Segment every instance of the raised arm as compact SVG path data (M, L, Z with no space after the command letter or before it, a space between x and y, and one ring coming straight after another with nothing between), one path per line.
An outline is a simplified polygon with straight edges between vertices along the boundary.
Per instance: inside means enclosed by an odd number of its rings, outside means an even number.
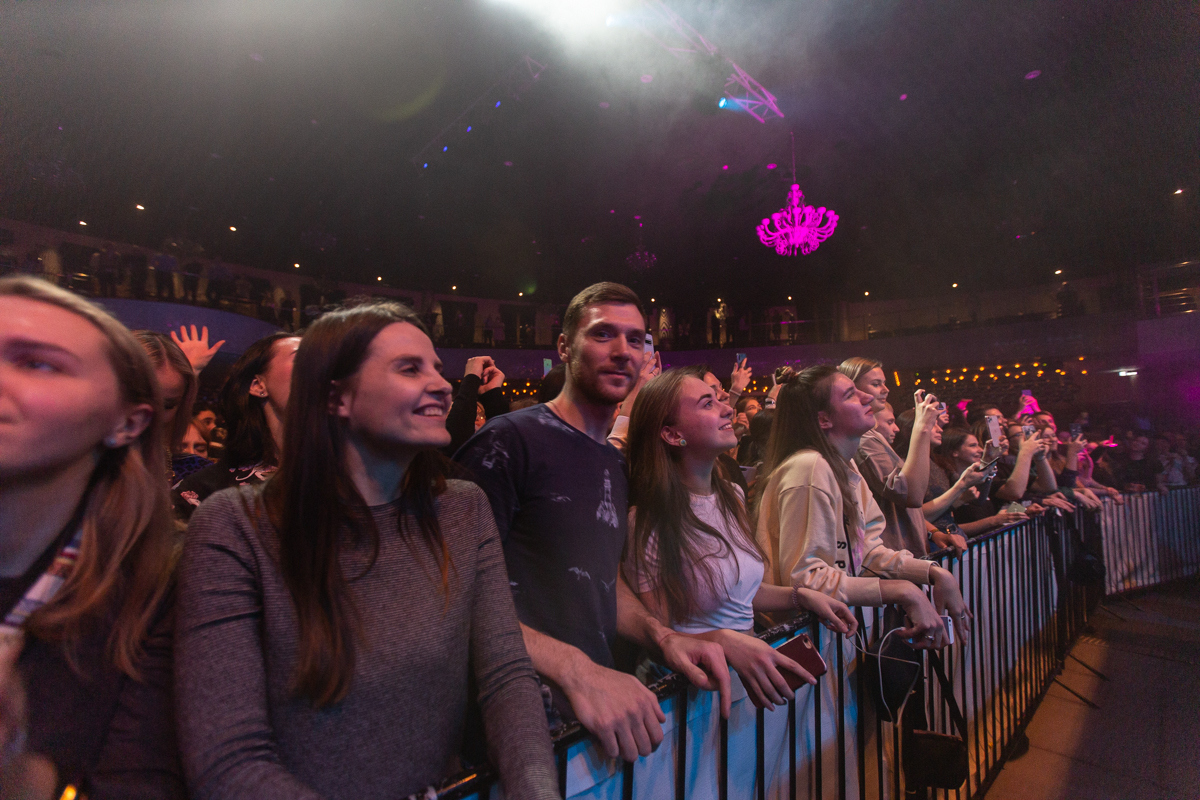
M954 503L968 488L981 484L986 478L986 471L982 469L982 465L977 463L967 467L947 492L923 504L922 511L926 518L931 521L936 520L952 507Z

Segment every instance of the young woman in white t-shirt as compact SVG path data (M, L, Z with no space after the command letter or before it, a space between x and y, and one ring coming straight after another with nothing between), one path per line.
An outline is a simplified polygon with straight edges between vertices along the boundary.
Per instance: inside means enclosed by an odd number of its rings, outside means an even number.
M627 579L648 609L677 631L704 636L722 645L728 662L738 673L755 706L772 708L792 694L780 670L787 670L814 684L814 678L794 661L752 635L755 611L810 610L837 632L852 633L857 625L847 605L818 591L762 584L765 558L755 542L740 487L720 477L714 467L717 457L738 442L732 428L733 408L721 401L695 370L667 371L643 386L632 411L627 450L631 473L630 540L624 567Z

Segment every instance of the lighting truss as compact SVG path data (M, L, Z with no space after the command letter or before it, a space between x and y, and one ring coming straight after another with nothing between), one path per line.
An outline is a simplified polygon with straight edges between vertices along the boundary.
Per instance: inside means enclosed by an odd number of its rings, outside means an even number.
M439 160L453 150L472 132L488 122L501 107L505 100L520 100L522 95L529 91L547 67L526 54L503 74L500 79L477 98L413 157L410 161L418 171L424 172L434 167Z
M761 123L765 123L771 114L783 119L784 115L779 108L775 97L747 72L710 42L662 0L649 0L645 5L650 14L646 20L655 24L638 24L642 30L675 57L683 59L695 57L720 57L733 69L725 84L725 96L729 103L745 111Z

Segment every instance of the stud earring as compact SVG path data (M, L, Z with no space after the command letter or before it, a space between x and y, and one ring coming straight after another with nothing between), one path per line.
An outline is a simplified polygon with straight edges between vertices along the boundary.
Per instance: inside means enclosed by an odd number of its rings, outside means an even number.
M687 444L686 439L681 438L679 442L679 446L682 447L686 447Z
M117 440L115 436L109 436L104 439L104 444L109 448L114 450L117 446Z

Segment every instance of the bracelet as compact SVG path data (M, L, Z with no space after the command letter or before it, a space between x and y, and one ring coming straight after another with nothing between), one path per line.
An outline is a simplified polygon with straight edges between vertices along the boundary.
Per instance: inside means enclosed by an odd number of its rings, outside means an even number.
M791 604L796 611L802 611L802 609L799 598L799 586L792 586L791 593Z

